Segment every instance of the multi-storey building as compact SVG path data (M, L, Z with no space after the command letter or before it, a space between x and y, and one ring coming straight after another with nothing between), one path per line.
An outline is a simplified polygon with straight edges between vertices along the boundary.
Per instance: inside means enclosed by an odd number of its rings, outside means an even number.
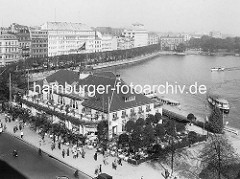
M156 33L152 32L149 32L148 35L148 45L157 44L159 43L159 37Z
M94 52L95 42L94 43L95 37L95 33L93 29L84 24L78 23L56 22L47 22L41 26L41 29L47 31L48 35L48 56L65 55L75 53L89 53ZM86 48L81 48L84 46Z
M167 35L169 36L164 36L160 37L160 42L162 51L163 50L176 50L178 45L181 43L184 43L184 37L182 36L171 36Z
M96 40L100 40L102 41L98 43L101 43L101 50L102 52L109 51L117 50L117 38L118 37L107 34L103 34L99 32L96 32ZM96 49L98 48L96 47L95 47Z
M131 28L127 29L124 30L123 35L125 37L129 38L133 38L134 45L134 49L136 47L146 46L148 43L148 35L147 31L142 28L145 27L141 24L133 24L133 26Z
M41 28L39 27L30 27L29 29L31 41L31 51L30 56L34 58L38 58L47 57L48 55L48 35L46 30L41 30Z
M129 91L127 92L127 85L119 76L109 72L104 72L92 74L81 74L77 72L65 70L61 70L49 76L38 84L41 86L34 85L34 89L28 92L29 96L25 96L24 107L30 108L35 114L38 109L52 111L54 122L63 122L71 130L77 131L82 134L86 134L88 132L97 131L96 127L99 121L104 120L108 120L109 134L109 139L115 134L121 134L124 130L124 126L129 119L145 118L149 114L154 114L157 112L162 113L161 105L157 107L151 99L141 94L135 93L129 86ZM100 92L97 90L100 86L106 90ZM44 90L39 89L44 86L49 87ZM114 88L119 90L118 91L110 90Z
M95 42L94 40L95 44L95 47L94 48L95 52L102 52L102 39L98 37L95 37Z
M30 37L29 28L26 26L21 25L14 23L10 25L10 31L16 35L18 39L19 43L19 50L20 58L23 59L28 58L30 55L31 40Z
M122 50L127 49L134 48L134 41L133 37L126 37L121 36L117 37L117 48L118 50Z
M19 51L18 46L19 48L18 39L15 35L7 33L2 33L1 31L0 38L0 65L3 66L9 63L15 62L15 61L19 60Z

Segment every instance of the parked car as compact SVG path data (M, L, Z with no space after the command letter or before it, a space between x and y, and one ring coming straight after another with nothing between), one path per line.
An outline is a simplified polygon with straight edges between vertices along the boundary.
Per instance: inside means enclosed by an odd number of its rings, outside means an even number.
M113 177L105 173L101 173L101 175L100 173L96 179L112 179Z

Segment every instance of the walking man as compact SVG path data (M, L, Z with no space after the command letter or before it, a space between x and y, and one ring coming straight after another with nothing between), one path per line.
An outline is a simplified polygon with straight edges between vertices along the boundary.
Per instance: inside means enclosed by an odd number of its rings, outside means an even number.
M61 144L62 143L58 142L58 149L61 149Z
M94 160L97 161L97 152L95 152L94 156Z
M99 173L102 173L102 167L101 169L102 165L100 163L99 169Z
M22 140L23 138L23 131L21 131L21 135L20 133Z
M62 156L64 159L65 155L65 150L63 148L62 152Z
M69 148L67 148L67 156L69 156Z

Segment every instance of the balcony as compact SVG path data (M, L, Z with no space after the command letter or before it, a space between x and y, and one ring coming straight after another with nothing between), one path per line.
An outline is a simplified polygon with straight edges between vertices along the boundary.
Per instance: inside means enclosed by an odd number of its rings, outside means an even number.
M43 111L48 114L51 115L53 115L59 118L59 119L64 121L67 120L76 125L85 124L96 124L100 121L98 120L92 120L92 118L85 115L83 115L76 113L76 115L73 115L71 112L67 113L66 114L66 110L64 108L65 107L64 105L62 110L55 110L53 106L49 106L49 108L46 104L44 105L39 104L41 103L36 103L36 102L24 99L22 99L21 102L27 106L30 107L34 108L39 111Z

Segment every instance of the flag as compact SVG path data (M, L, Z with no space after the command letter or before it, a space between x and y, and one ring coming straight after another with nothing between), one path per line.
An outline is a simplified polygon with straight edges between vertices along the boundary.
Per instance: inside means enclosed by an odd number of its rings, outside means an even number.
M77 49L77 52L82 50L86 50L86 41L81 47Z

